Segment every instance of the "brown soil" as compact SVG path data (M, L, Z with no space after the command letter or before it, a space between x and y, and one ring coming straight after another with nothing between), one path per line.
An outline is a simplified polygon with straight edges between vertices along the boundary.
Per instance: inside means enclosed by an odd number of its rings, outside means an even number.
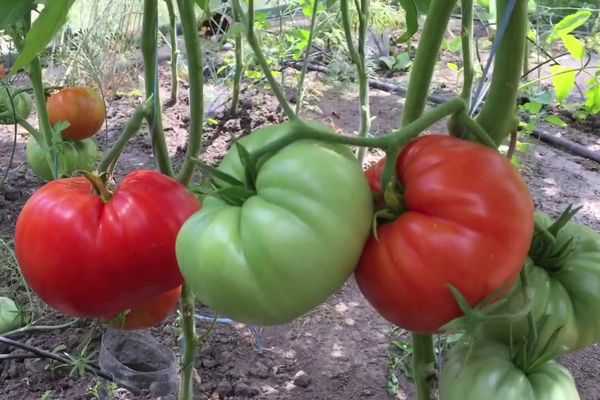
M195 388L196 399L342 400L359 399L413 399L413 389L409 379L396 367L392 372L398 376L398 393L389 396L386 388L391 381L388 361L394 352L391 343L406 337L399 334L368 305L351 279L335 296L312 312L287 325L260 329L264 348L260 351L249 327L239 324L218 324L197 357L196 367L199 378ZM522 155L522 168L535 197L538 209L557 215L569 202L584 206L577 219L600 231L600 177L597 164L569 155L540 143L532 143L528 152ZM81 378L44 360L27 360L0 361L0 399L39 399L47 391L51 391L53 399L96 399L90 389L97 383L88 377ZM274 100L255 90L245 92L240 115L219 117L217 125L208 127L204 136L205 148L202 158L211 164L217 164L228 149L231 139L263 125L281 121ZM16 153L5 185L0 188L0 236L10 239L20 208L41 183L26 166L24 152L27 136L20 130L16 137ZM359 118L356 87L344 91L340 87L323 84L318 75L310 74L311 86L319 99L315 104L321 111L307 114L345 132L355 132ZM593 346L581 352L560 359L575 376L583 400L600 399L600 346ZM181 160L189 121L186 90L182 90L179 104L164 111L164 122L169 151L176 164ZM402 98L385 92L371 91L371 101L374 133L389 132L400 124ZM73 352L90 328L88 321L66 330L31 334L17 339L48 351L64 343L67 352ZM124 97L110 101L108 129L98 136L99 145L104 149L114 141L140 99ZM134 138L119 163L117 177L135 169L154 167L149 136L144 132ZM178 355L177 330L172 320L150 332ZM0 167L4 173L13 147L13 130L3 126L0 130ZM102 399L154 399L159 397L151 392L137 397L120 388ZM97 350L100 337L105 328L101 327L95 335L90 347ZM566 130L564 135L583 135L597 144L597 138L583 133ZM365 163L371 163L382 155L371 152ZM61 319L50 314L46 323L58 323ZM0 353L20 352L0 345ZM198 322L200 333L208 327L209 322ZM168 90L168 78L163 76L162 88ZM0 279L8 279L5 272L0 274ZM0 280L0 289L9 283ZM203 314L210 315L209 310L200 309ZM444 125L437 125L436 130L442 130Z

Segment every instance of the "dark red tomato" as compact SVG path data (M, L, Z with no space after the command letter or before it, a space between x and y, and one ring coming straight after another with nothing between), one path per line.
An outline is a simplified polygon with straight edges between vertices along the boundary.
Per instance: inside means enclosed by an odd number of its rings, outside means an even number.
M4 64L0 63L0 79L4 79L6 75L6 70L4 66Z
M413 140L402 152L397 161L396 172L404 192L404 202L407 209L395 221L379 226L377 230L379 241L372 236L367 243L355 274L361 291L378 312L388 320L405 329L423 333L436 333L441 326L463 314L447 285L454 285L472 306L504 287L510 288L517 278L527 256L533 233L534 219L532 198L521 176L511 163L497 152L481 145L448 136L432 135ZM381 191L380 178L382 165L377 164L366 174L372 176L372 190Z
M149 301L125 311L117 315L103 317L103 320L110 323L110 325L117 329L127 330L146 329L158 325L166 319L176 308L182 289L182 285L167 292L163 293Z
M75 140L81 140L92 136L100 130L105 120L105 106L102 97L93 89L89 87L70 87L61 90L55 94L51 95L47 101L47 107L49 119L53 126L59 122L66 121L70 123L70 126L62 132L62 137L66 139Z
M165 175L152 171L137 171L126 176L107 203L94 192L92 185L87 179L78 177L55 180L40 188L27 202L21 212L16 225L15 242L16 255L25 279L42 300L63 314L80 317L92 317L114 315L151 299L182 284L182 279L175 256L175 242L178 231L189 216L200 209L200 203L183 185Z

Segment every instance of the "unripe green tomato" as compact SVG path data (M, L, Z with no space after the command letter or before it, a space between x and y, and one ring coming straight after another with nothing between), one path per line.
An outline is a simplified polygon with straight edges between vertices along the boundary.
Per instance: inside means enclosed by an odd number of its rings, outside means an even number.
M94 141L90 138L79 141L74 141L64 140L61 144L61 150L59 154L59 174L65 176L71 176L76 170L93 170L99 157L99 152ZM35 139L31 138L28 143L26 149L27 160L34 173L40 178L46 181L53 180L53 168L46 156L45 149L41 148Z
M9 96L5 87L0 87L0 124L15 124L15 114L18 119L24 120L28 118L32 110L32 100L28 93L22 92L11 98ZM16 88L10 88L11 95L15 92Z

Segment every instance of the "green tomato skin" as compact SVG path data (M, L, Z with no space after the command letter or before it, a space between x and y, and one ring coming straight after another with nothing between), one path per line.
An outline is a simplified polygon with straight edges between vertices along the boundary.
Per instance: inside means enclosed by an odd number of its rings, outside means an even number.
M0 335L23 326L25 322L22 311L20 310L12 299L5 297L0 297Z
M568 223L557 235L554 248L559 249L571 238L575 238L572 251L556 272L537 266L530 258L524 267L529 280L531 298L530 309L535 321L546 322L538 328L538 332L541 342L546 343L557 329L561 330L551 350L561 353L582 349L600 340L600 235L588 227L580 224ZM513 313L524 309L527 304L519 281L508 295L506 305L496 311L500 314ZM486 324L482 329L483 336L509 344L511 337L511 324L494 324ZM517 339L527 336L529 328L525 317L512 323L512 338ZM552 222L548 216L538 213L535 221L546 229Z
M26 92L22 92L13 97L11 103L11 99L8 96L4 87L0 88L0 124L6 124L11 125L15 123L15 114L18 119L24 120L28 118L32 110L32 99ZM11 93L15 92L17 88L13 88L9 89ZM14 105L14 111L12 110Z
M448 360L444 364L439 384L440 400L576 400L580 399L573 379L568 370L554 361L550 361L542 365L533 371L524 372L513 363L508 346L497 342L484 342L475 342L472 352L466 360L467 351L451 350Z
M181 272L199 300L219 313L240 322L258 325L275 325L288 322L304 314L323 302L343 285L355 268L370 230L372 215L371 195L368 184L357 161L346 147L309 140L302 140L290 144L272 156L260 167L256 181L256 195L248 199L240 206L234 206L214 197L206 197L201 211L192 216L181 229L177 239L176 252ZM239 141L249 152L273 140L290 128L289 123L262 129ZM244 171L235 146L218 168L244 182Z
M95 143L92 138L79 141L75 141L63 140L60 145L61 147L61 152L59 156L59 170L63 176L71 176L74 171L81 170L93 170L99 157L99 153ZM41 148L35 139L31 138L28 142L26 149L26 154L28 162L33 172L40 178L45 181L49 181L53 179L53 168L46 157L46 150Z

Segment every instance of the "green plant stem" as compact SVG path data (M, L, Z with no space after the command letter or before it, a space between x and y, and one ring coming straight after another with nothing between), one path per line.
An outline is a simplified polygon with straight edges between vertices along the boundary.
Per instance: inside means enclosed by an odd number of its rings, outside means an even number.
M476 137L479 142L493 149L497 149L497 145L491 138L482 126L480 125L474 120L469 117L467 113L460 113L457 117L458 122L468 130L472 135Z
M235 36L235 48L234 52L235 58L235 71L233 79L233 89L231 105L230 111L232 115L236 115L238 107L241 88L241 81L243 69L244 68L243 61L243 52L242 35L238 32ZM233 10L233 16L235 23L240 22L239 16L235 8Z
M342 18L342 23L344 31L344 35L346 40L348 51L351 59L354 64L358 65L358 56L353 43L352 37L352 33L349 12L348 4L348 0L340 0L340 10Z
M179 396L179 400L193 400L193 395L194 372L195 368L194 364L196 351L200 343L195 331L194 308L194 297L189 286L184 283L180 302L181 320L181 328L184 341L184 350L181 359L181 378Z
M119 138L105 155L98 165L98 172L106 172L111 175L119 157L130 139L138 132L145 118L151 114L153 97L148 99L140 106L137 109L128 121L123 132Z
M419 400L431 400L430 381L435 369L435 358L432 335L428 335L413 333L412 336L412 345L413 349L412 356L412 364L416 393L416 398Z
M249 43L259 64L261 67L266 78L284 113L285 113L289 120L297 120L299 119L290 106L284 94L282 86L275 80L267 61L263 53L259 42L254 31L254 0L248 0L248 17L244 14L241 8L239 0L232 0L233 6L238 14L242 22L246 28L246 36Z
M498 145L513 131L516 121L516 99L521 78L527 33L528 9L528 1L520 0L516 4L506 31L498 48L495 60L490 89L485 104L477 118L479 123ZM501 26L507 6L510 0L496 0L497 8L497 26Z
M204 83L202 49L197 30L198 24L194 8L195 4L194 0L177 0L184 38L188 63L189 77L190 117L189 136L186 153L186 157L180 171L177 176L177 180L187 186L192 177L195 166L191 159L198 156L200 152L203 128L204 108L203 89Z
M30 134L34 137L38 144L43 143L42 141L45 141L45 137L41 136L40 132L36 129L27 121L23 119L19 118L17 118L17 123L21 126Z
M75 319L66 323L58 325L49 326L41 325L39 326L31 325L23 327L4 333L3 336L6 337L25 334L35 332L58 330L64 329L72 326L79 321L79 319Z
M153 147L153 151L158 167L161 172L169 176L173 176L173 171L170 159L168 153L162 124L161 107L158 86L157 40L158 20L157 0L144 0L144 10L143 15L141 49L144 63L144 74L146 98L152 97L154 102L151 114L147 119L150 129L150 133Z
M463 87L461 93L461 97L466 103L468 108L470 107L475 71L473 63L474 59L473 52L473 0L461 0L462 22L461 35L461 39L463 55Z
M424 130L444 118L452 114L466 111L464 100L456 98L436 107L426 114L399 130L393 133L376 137L366 137L341 135L333 133L327 128L320 125L313 125L300 120L292 122L307 129L291 129L290 133L282 136L265 146L253 152L251 155L254 160L257 160L268 153L275 152L295 141L302 139L317 139L323 142L343 144L353 146L369 147L385 149L398 148L415 138Z
M176 18L173 4L173 0L165 0L169 17L169 28L170 30L169 39L171 50L171 85L170 98L167 104L170 106L175 105L177 101L178 85L178 70L177 66L178 60L177 35L176 28Z
M532 313L530 309L527 313L527 321L531 340L529 342L533 344L537 344L538 334L536 324ZM522 268L520 275L522 294L526 302L528 302L530 297L529 291L530 287L528 276L525 268Z
M360 0L359 19L358 55L358 65L357 63L359 86L360 122L359 137L367 137L369 133L371 125L369 97L369 91L368 74L366 50L366 40L370 17L370 0ZM364 158L365 148L360 148L358 154L358 159L361 164Z
M319 4L318 0L312 0L313 4L311 20L310 24L308 41L302 66L300 78L298 82L297 100L295 110L296 114L300 113L304 92L304 83L308 67L309 58L312 45L317 17L318 4Z
M50 122L46 105L46 98L42 78L42 71L38 56L35 57L31 62L29 66L29 74L36 104L38 116L39 128L41 133L40 137L44 139L45 143L46 144L38 142L42 148L49 148L52 143L52 127Z
M438 56L448 23L456 3L456 0L431 0L427 17L423 28L423 32L419 42L418 49L411 70L404 109L403 120L403 126L413 121L421 115L425 108L427 97L435 66L438 61Z

